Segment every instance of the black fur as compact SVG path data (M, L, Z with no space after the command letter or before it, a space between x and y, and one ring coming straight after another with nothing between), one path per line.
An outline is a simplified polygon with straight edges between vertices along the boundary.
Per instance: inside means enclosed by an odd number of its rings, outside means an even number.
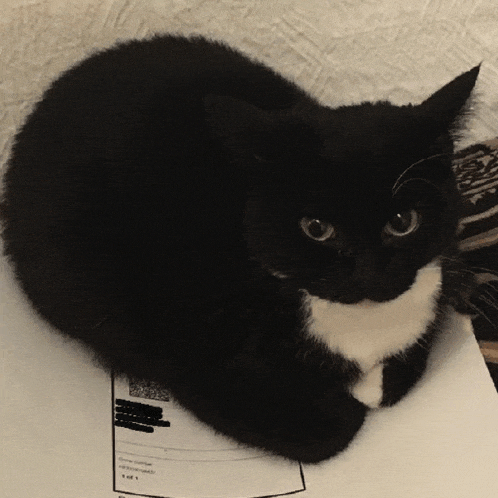
M154 380L166 386L180 403L213 428L241 442L292 459L315 463L343 451L363 423L367 408L349 394L348 387L360 374L359 367L307 336L301 301L303 289L322 298L350 304L366 299L381 301L393 299L411 286L417 270L439 255L457 259L455 233L458 216L455 184L451 171L452 135L476 80L478 68L464 74L420 105L397 107L385 102L329 109L274 72L219 43L166 36L126 43L94 55L65 73L51 86L17 135L6 175L3 205L5 250L23 288L42 317L64 333L89 345L104 366L120 374ZM402 383L386 379L385 405L398 400L420 376L425 364L425 353L389 364L389 379L396 379L397 367L408 371ZM381 235L383 227L396 213L414 207L422 214L422 224L415 233L399 240ZM337 237L323 244L304 236L298 222L304 215L330 221L337 228ZM393 185L411 164L438 155L410 169L393 197ZM416 375L405 365L417 356Z

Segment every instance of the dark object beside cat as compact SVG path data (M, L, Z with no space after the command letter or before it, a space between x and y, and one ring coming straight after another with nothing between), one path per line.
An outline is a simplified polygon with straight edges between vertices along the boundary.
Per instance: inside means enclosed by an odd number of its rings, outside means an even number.
M17 136L5 179L3 207L5 249L23 288L40 314L58 329L90 346L106 369L163 384L181 404L220 433L290 459L316 463L345 449L361 426L368 408L396 403L423 374L431 342L444 323L456 294L458 196L451 168L452 141L478 74L478 67L463 74L420 105L397 107L385 102L329 109L271 70L222 45L197 38L158 37L151 40L129 42L93 56L65 73L46 93Z
M480 342L485 351L498 342L498 192L496 187L498 183L498 137L490 140L470 146L454 155L453 166L460 193L462 197L463 211L459 224L460 248L466 271L474 273L475 279L479 284L468 304L473 310L472 324L475 336ZM498 391L498 360L484 354L489 372Z

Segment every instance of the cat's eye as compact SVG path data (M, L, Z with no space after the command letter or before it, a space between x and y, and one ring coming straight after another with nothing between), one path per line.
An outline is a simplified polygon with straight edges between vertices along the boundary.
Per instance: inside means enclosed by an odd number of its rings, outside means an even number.
M335 237L335 229L330 223L316 219L307 217L303 217L300 221L300 226L303 231L307 236L313 240L317 241L322 242L331 238Z
M398 237L403 237L408 235L412 233L417 230L420 225L420 216L417 211L413 210L404 211L397 214L386 224L384 228L384 232L388 235Z

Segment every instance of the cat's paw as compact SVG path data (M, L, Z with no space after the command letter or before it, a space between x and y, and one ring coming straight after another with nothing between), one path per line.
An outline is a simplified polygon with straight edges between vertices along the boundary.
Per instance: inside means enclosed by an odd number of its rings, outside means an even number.
M375 366L360 378L356 383L351 390L352 396L370 408L378 408L382 402L383 396L383 363Z
M312 464L319 463L335 456L347 448L363 424L368 409L360 402L345 393L339 397L335 394L327 395L317 404L311 403L307 414L301 413L299 424L294 419L288 425L282 424L278 429L278 441L276 437L271 443L273 447L267 447L270 451L292 460L296 460L306 464Z

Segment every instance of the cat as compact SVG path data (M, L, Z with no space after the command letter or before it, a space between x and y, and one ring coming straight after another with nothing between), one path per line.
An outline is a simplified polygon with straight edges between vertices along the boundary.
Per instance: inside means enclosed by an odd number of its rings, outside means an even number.
M59 331L89 347L101 366L118 375L158 382L182 405L215 431L243 444L291 460L316 464L345 450L360 428L369 410L398 403L423 374L432 341L443 329L461 285L453 278L459 259L456 237L460 201L451 167L453 143L464 123L479 67L463 73L420 104L397 106L385 101L329 108L271 69L223 43L202 38L164 35L145 40L124 42L94 54L66 71L49 87L16 136L6 173L2 212L5 252L23 289L39 314Z

